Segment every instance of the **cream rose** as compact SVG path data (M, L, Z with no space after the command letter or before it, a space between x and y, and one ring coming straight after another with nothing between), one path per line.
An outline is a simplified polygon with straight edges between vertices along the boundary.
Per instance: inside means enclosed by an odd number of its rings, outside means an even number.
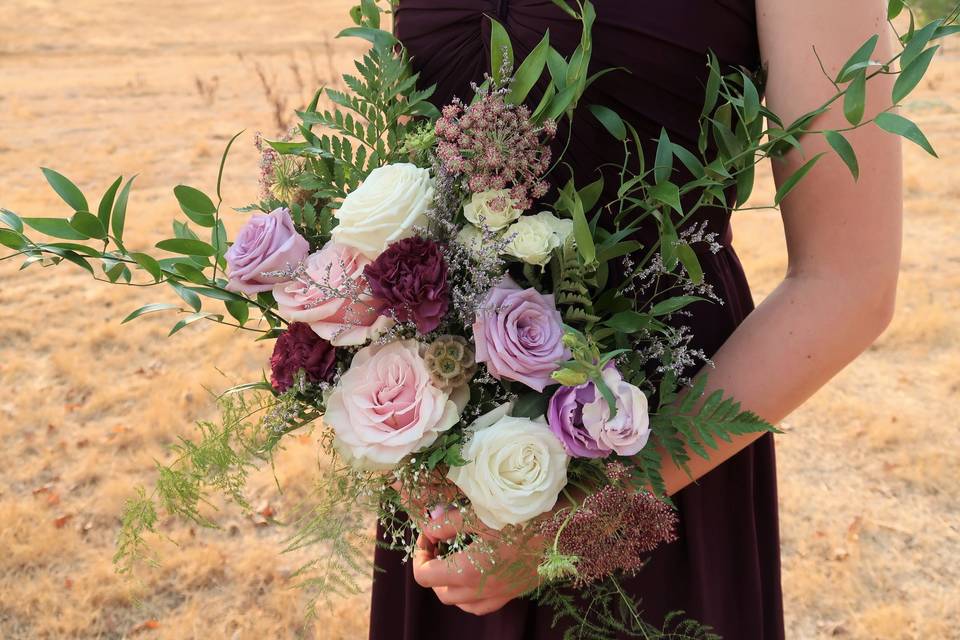
M336 215L339 222L332 232L333 240L341 244L353 247L371 259L375 259L392 242L413 235L413 227L426 224L426 212L433 200L434 186L429 171L408 163L398 163L384 166L373 170L358 187L347 195Z
M543 418L536 420L507 416L510 405L504 405L478 419L470 428L474 434L463 448L462 455L468 464L450 469L448 476L470 500L474 510L481 522L492 529L499 530L506 526L522 524L553 508L561 491L566 484L569 459L562 444L550 430Z
M552 213L544 211L534 215L522 217L510 226L506 232L506 236L510 239L505 251L509 255L513 256L529 264L543 266L547 264L551 257L553 250L563 245L572 233L573 229L573 220L556 218Z
M516 207L514 201L510 198L508 190L491 190L474 194L464 206L464 215L468 221L479 227L484 225L493 230L502 230L522 215L523 210Z
M432 444L440 434L456 424L470 393L464 386L450 394L435 386L421 352L424 347L413 339L366 347L356 354L350 366L328 398L324 422L332 427L335 434L334 447L355 467L363 469L389 469L397 465L403 458Z

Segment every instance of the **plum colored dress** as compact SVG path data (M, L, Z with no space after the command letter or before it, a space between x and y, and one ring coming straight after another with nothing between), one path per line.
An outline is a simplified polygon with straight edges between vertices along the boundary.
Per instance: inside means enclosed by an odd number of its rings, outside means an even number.
M690 617L711 625L726 640L778 640L784 638L774 446L769 434L674 497L680 519L677 541L660 547L636 576L623 582L631 593L642 598L644 619L657 624L670 611L685 610ZM759 68L754 0L594 0L598 16L594 31L593 70L624 66L627 70L606 75L589 90L583 104L598 103L614 109L638 129L651 167L655 140L664 126L673 141L695 150L705 85L707 52L712 49L723 65ZM409 50L423 86L438 84L432 101L440 107L457 95L469 102L471 81L481 80L489 66L490 15L507 27L518 59L527 55L549 28L551 43L567 56L579 43L580 25L548 0L400 0L395 23L396 34ZM379 549L376 555L377 572L373 584L370 640L552 640L562 638L563 629L551 627L552 613L525 599L513 601L498 612L481 618L441 604L430 590L419 587L399 554ZM702 211L696 218L719 234L723 248L717 253L699 252L707 279L726 303L722 305L701 303L687 320L695 333L694 345L712 355L754 307L748 285L731 245L728 213L718 209ZM601 164L622 161L623 148L589 114L578 116L565 160L572 164L580 186L594 180ZM615 193L616 177L608 174L607 187Z

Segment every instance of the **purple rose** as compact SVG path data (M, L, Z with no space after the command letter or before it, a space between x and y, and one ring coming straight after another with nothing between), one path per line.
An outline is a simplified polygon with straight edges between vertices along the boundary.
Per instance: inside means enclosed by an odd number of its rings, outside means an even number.
M410 237L393 243L370 264L365 267L364 275L374 296L388 302L387 308L395 313L398 320L402 322L413 320L421 333L427 333L436 329L449 307L448 268L438 245L433 241L417 237Z
M558 363L570 359L570 352L562 343L563 332L561 315L556 309L553 296L541 294L532 288L522 290L508 277L492 289L482 309L478 311L473 327L478 362L484 362L492 375L499 379L504 378L520 382L540 392L552 382L551 375L558 367Z
M591 380L576 387L562 387L555 392L550 401L547 413L548 424L571 456L585 458L601 458L613 453L623 456L634 456L645 446L649 438L649 420L647 399L640 389L624 381L620 373L611 365L603 371L603 379L614 395L617 411L613 418L608 403Z
M264 273L296 267L305 257L309 250L309 242L296 232L288 208L279 208L267 214L256 214L246 223L225 255L228 265L228 289L247 294L254 294L271 290L274 284L282 282L284 278L268 277Z
M271 368L271 384L278 393L283 393L293 386L295 376L300 370L304 371L306 378L310 383L329 382L333 377L335 370L335 348L326 340L318 336L311 328L309 324L296 322L289 325L287 330L278 337L270 360Z

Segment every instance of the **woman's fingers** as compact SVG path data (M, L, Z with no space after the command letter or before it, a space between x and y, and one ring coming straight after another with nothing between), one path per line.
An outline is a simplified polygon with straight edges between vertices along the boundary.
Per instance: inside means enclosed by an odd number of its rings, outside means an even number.
M477 582L478 571L473 567L471 563L459 554L444 558L436 558L436 545L424 535L418 537L413 559L413 566L414 578L419 585L426 588L469 585Z
M459 510L454 507L438 507L431 511L430 518L423 528L423 532L431 541L436 542L454 539L463 529L464 524L462 515Z

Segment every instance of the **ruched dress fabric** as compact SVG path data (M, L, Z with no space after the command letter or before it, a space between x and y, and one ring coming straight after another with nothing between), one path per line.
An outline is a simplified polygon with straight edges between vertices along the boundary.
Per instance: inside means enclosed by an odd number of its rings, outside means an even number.
M680 520L677 542L661 546L637 575L622 581L629 593L642 598L643 618L658 625L669 612L683 610L690 617L710 625L726 640L776 640L784 638L774 446L767 435L674 497ZM695 150L705 85L707 53L713 51L725 67L759 68L759 56L753 0L594 0L598 17L594 29L594 53L591 71L612 67L626 68L603 76L586 94L582 104L608 105L636 127L645 143L646 166L651 166L656 140L664 127L674 142ZM481 81L490 61L490 16L505 24L518 59L527 55L549 29L551 44L568 56L580 40L580 24L562 12L551 0L400 0L394 31L409 50L423 86L438 85L432 101L440 107L456 96L469 102L471 81ZM515 600L498 612L480 618L441 603L431 590L416 585L410 564L398 553L378 549L373 587L370 640L560 640L565 629L552 626L553 611L540 608L527 599ZM754 307L741 265L730 243L729 214L721 209L701 210L694 220L719 234L723 248L717 253L697 251L707 279L725 304L698 303L685 321L694 331L693 345L712 355ZM564 161L571 163L580 186L596 179L601 165L622 162L623 149L590 114L579 114ZM619 182L615 174L606 168L606 198L615 194ZM655 229L641 231L640 240L655 238ZM563 128L557 138L557 153L568 134ZM536 89L529 100L534 104L541 94Z

